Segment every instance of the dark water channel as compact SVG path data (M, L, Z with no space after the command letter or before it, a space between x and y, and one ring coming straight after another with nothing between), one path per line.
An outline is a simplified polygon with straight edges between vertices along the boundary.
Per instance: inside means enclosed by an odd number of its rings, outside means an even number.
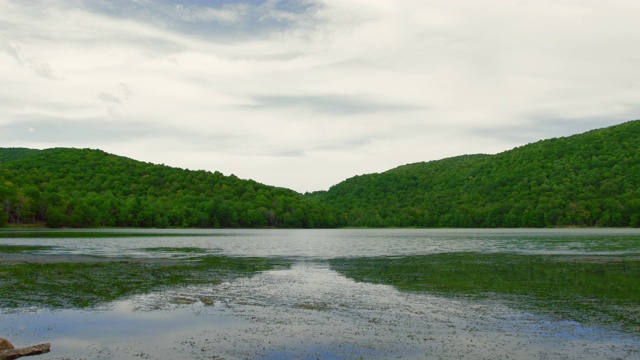
M124 230L30 232L13 230L0 232L0 333L20 347L50 341L53 351L38 359L296 359L422 358L434 359L640 359L640 231L627 229L549 229L541 230L177 230L138 231Z

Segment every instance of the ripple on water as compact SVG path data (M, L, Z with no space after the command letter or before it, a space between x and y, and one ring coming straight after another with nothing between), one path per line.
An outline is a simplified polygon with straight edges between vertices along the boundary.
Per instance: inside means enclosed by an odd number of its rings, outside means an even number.
M320 261L302 261L290 268L263 272L251 277L206 287L190 286L139 296L90 310L34 311L0 315L0 333L13 339L22 339L25 343L52 342L52 352L41 359L84 358L149 358L156 359L189 358L260 359L319 358L327 359L362 358L385 358L530 359L549 358L588 359L629 358L640 354L638 337L608 332L603 329L585 326L574 322L555 320L512 309L499 302L472 302L415 293L403 293L389 286L355 282L339 274Z

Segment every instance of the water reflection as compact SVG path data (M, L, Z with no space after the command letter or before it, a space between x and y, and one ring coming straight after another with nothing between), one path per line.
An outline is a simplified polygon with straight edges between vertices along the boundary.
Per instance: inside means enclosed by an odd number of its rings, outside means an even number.
M155 359L206 358L244 359L249 358L383 358L528 359L551 358L583 359L638 358L640 339L636 333L623 334L608 329L517 310L498 300L469 300L438 296L422 292L398 291L395 287L354 281L335 271L337 262L366 262L373 258L403 258L439 254L522 254L615 255L628 259L640 256L640 229L445 230L387 229L374 230L134 230L102 230L96 238L92 231L80 230L53 238L3 231L0 245L43 246L39 248L15 248L0 253L0 261L6 265L25 262L32 264L89 261L86 256L115 257L124 275L131 273L130 263L144 262L137 259L164 259L185 272L185 279L149 293L99 305L89 310L46 310L34 308L0 309L0 334L19 346L45 342L52 342L52 351L39 359L85 358L151 358ZM194 272L183 265L195 259L213 270L221 266L211 258L226 260L232 272L241 269L246 276L220 277L222 283L213 284L195 276L209 276L206 271ZM412 280L395 271L385 275L385 284L396 284ZM267 257L270 263L248 272L247 266ZM118 258L136 258L129 263Z
M514 310L498 302L472 302L416 293L403 293L390 286L355 282L333 271L323 261L302 261L288 269L272 270L213 286L190 286L139 296L91 310L34 311L0 315L0 333L18 344L52 342L52 351L40 359L85 358L113 359L132 358L173 359L178 358L208 359L213 358L238 359L386 358L527 359L552 358L586 359L629 358L640 353L638 338L572 322L557 320Z

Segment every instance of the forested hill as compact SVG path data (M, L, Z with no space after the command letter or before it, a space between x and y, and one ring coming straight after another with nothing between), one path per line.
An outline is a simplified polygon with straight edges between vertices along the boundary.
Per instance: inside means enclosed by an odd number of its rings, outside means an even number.
M68 226L73 227L114 226L155 227L332 227L338 225L332 211L292 190L268 186L249 180L241 180L234 176L225 176L218 172L192 171L141 162L109 154L99 150L60 148L41 150L18 148L0 148L0 226L7 223L27 223L42 222L52 227Z
M336 208L350 226L489 227L532 227L577 225L596 226L640 226L640 121L632 121L620 125L592 131L578 135L541 141L495 155L470 155L402 166L383 173L356 176L334 186L327 191L313 193L308 196Z
M39 150L24 148L0 148L0 164L10 161L20 159L34 154L40 151Z
M216 172L186 170L136 161L97 150L62 148L39 150L20 148L0 148L0 226L10 223L44 223L52 227L134 226L138 227L301 227L369 226L468 227L532 227L577 225L594 226L640 226L640 120L569 137L541 141L495 155L467 155L436 161L406 165L378 174L355 176L324 191L303 195L287 189L273 187Z

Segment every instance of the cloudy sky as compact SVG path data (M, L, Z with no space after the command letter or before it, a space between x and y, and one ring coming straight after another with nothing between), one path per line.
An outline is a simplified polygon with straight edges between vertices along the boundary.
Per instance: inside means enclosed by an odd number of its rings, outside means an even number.
M547 0L279 0L212 1L144 0L0 0L0 147L93 147L139 160L185 168L211 170L303 192L325 189L353 175L383 171L403 164L473 153L495 153L545 138L564 136L640 118L640 1Z

